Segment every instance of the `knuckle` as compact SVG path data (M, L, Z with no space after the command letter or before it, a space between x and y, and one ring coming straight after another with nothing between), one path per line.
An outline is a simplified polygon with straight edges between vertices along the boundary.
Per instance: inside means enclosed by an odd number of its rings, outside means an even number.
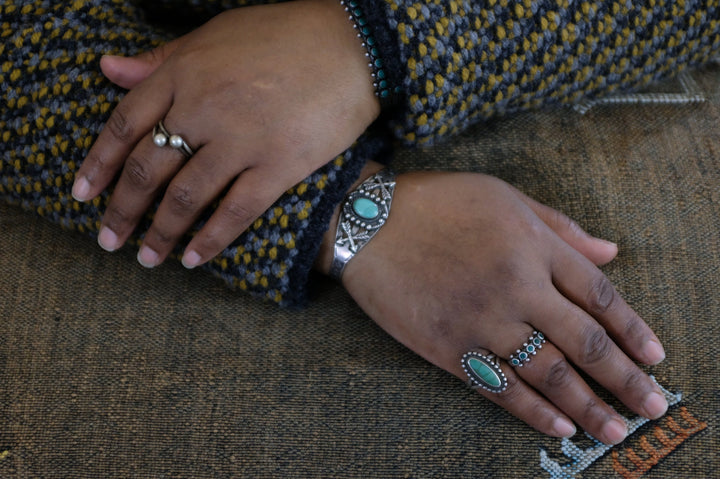
M625 391L634 391L638 389L638 385L643 384L645 379L645 375L639 369L635 368L627 373L624 378L623 389Z
M112 230L119 234L124 229L124 225L128 224L131 220L131 215L126 211L116 205L110 205L107 209L103 218L104 223Z
M107 127L111 134L118 140L122 142L129 142L134 136L134 128L125 110L125 108L121 102L113 111L108 120Z
M98 179L99 173L112 169L111 168L110 160L105 156L99 154L93 150L91 150L86 158L84 166L87 170L85 177L90 184L94 186Z
M166 56L165 51L166 47L164 44L152 49L148 53L148 59L151 64L159 64L163 62Z
M496 394L496 397L500 399L506 403L511 403L518 399L522 393L522 389L520 386L520 381L515 375L511 375L507 377L507 386L505 390Z
M599 273L591 282L587 297L587 303L590 314L602 314L611 309L617 298L617 294L609 279L604 275Z
M152 187L153 179L149 165L146 159L134 156L131 156L127 161L124 170L125 176L131 186L137 189L148 189Z
M568 362L564 359L560 358L553 363L548 369L543 381L546 387L551 388L557 388L566 384L570 377L572 369Z
M626 321L624 325L623 331L624 337L629 338L633 338L642 336L645 331L645 323L638 315L632 314Z
M221 238L222 231L211 229L207 226L202 229L202 231L193 239L196 243L195 250L203 257L216 255L220 251L227 245Z
M587 419L591 418L596 415L598 407L600 407L600 403L598 401L595 397L589 397L585 402L583 406L583 416Z
M518 289L527 284L527 280L524 276L526 265L523 264L521 260L513 256L496 258L490 266L492 273L498 280L498 284L504 289L513 291L513 294L516 294Z
M585 338L580 356L581 363L585 365L590 365L599 363L604 361L611 355L613 344L610 338L604 330L600 327L596 327L583 336Z
M225 219L234 225L239 225L243 227L243 229L253 221L257 216L252 210L248 209L245 205L238 201L226 198L222 203L218 211L223 217Z
M572 219L568 216L554 209L554 221L558 228L566 231L574 236L580 236L584 234L584 230Z
M549 214L550 223L557 229L571 229L572 227L570 218L556 209L552 209Z
M521 258L503 258L496 260L494 264L490 267L493 275L497 280L497 289L510 296L517 297L524 297L528 299L535 296L539 292L544 291L547 286L547 279L542 276L527 274L527 265ZM516 306L520 306L519 302Z
M158 246L161 248L154 248L157 250L164 249L175 244L176 240L175 236L158 229L153 228L153 230L147 234L146 240L148 244Z
M187 216L193 214L196 207L196 203L193 192L193 189L190 185L173 183L167 188L166 197L169 201L169 206L172 213L178 216Z
M546 233L547 229L547 224L535 216L531 217L521 218L523 229L523 234L531 238L532 240L537 241L544 237Z

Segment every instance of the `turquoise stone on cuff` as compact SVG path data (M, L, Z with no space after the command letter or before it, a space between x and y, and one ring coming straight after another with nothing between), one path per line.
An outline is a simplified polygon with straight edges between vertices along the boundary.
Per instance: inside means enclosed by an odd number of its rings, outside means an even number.
M502 383L501 379L495 371L484 362L477 358L469 358L467 362L472 371L487 385L492 388L497 388L501 387Z
M379 208L377 204L371 200L366 198L358 198L353 201L352 206L354 212L359 216L364 219L373 219L377 217L380 213Z

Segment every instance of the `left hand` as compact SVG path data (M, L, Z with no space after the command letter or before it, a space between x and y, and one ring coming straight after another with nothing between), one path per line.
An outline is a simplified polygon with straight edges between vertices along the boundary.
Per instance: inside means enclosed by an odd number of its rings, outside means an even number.
M472 351L486 356L495 354L507 379L507 388L501 392L477 391L541 432L558 437L574 435L573 421L605 444L618 444L628 433L624 419L592 390L578 371L582 370L635 412L653 420L666 412L667 403L659 387L632 360L654 365L664 358L663 346L649 327L628 305L596 266L611 261L617 253L617 246L588 235L566 216L533 200L496 178L470 173L417 172L398 175L389 219L368 244L348 263L342 278L343 285L366 313L396 339L432 363L467 381L461 362L464 353ZM508 359L535 331L543 332L548 342L524 367L512 367ZM323 272L329 272L336 230L331 226L325 236L316 267ZM379 166L369 163L362 176L370 176Z
M115 109L76 175L72 196L84 202L96 196L122 171L102 221L98 242L107 250L116 250L126 241L161 190L167 189L137 257L148 268L161 263L202 212L227 189L218 208L185 249L182 263L191 268L209 260L225 248L289 188L348 148L379 114L379 102L375 96L364 50L342 6L335 0L304 0L296 2L240 8L222 13L197 30L155 50L135 58L105 57L101 62L102 71L115 83L131 90ZM181 135L195 153L188 161L178 150L153 144L152 129L161 119L170 133Z

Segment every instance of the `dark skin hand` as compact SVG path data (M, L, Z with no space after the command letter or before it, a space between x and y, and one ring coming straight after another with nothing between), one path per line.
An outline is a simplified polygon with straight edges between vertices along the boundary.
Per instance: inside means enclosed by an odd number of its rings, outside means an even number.
M72 196L81 201L89 201L103 191L121 171L102 224L98 243L110 252L122 246L161 191L167 188L137 257L141 264L150 268L161 263L202 212L229 187L217 210L185 249L183 264L191 269L213 258L236 238L285 191L348 148L377 116L380 110L362 45L342 6L335 0L305 0L228 10L196 30L153 51L134 58L105 57L100 64L107 78L130 91L120 102L77 173ZM157 147L152 140L152 129L162 119L169 133L181 135L196 153L189 159L170 147Z
M505 360L537 329L549 339L542 350L523 368L514 369L504 361L500 364L508 379L508 389L500 394L478 391L539 431L554 436L572 436L575 423L606 444L620 442L628 432L622 419L587 386L575 369L583 370L637 413L652 419L662 416L668 406L658 387L632 360L654 365L665 357L661 344L644 321L627 305L596 266L613 260L617 246L587 235L565 216L524 196L505 182L483 175L459 173L413 173L399 176L391 217L374 239L348 264L342 283L364 311L389 333L425 359L466 381L460 360L465 352L493 353ZM192 268L214 257L287 189L349 146L379 114L361 47L345 15L334 0L309 0L228 11L194 32L148 54L129 59L105 57L101 67L108 78L131 91L121 102L78 172L73 194L86 202L100 193L121 172L98 238L105 249L117 250L126 240L160 191L168 188L138 256L141 263L150 267L161 263L201 213L229 185L229 192L210 220L186 248L182 263ZM162 119L171 133L180 133L197 153L189 160L170 148L159 148L151 142L152 127ZM326 273L332 258L333 224L324 239L316 267ZM362 177L370 176L380 166L369 162Z
M615 245L588 235L564 215L534 201L498 179L474 173L412 173L399 175L389 220L376 236L347 264L342 283L364 311L396 339L432 363L467 381L460 359L468 351L497 354L509 383L506 392L496 393L478 391L539 431L552 436L570 436L575 432L573 422L604 443L615 444L625 439L627 431L623 418L595 394L576 371L581 369L638 414L653 419L664 415L668 405L658 386L632 360L653 365L665 359L662 346L649 327L622 299L596 265L607 263L618 253ZM513 368L505 361L536 330L543 332L549 341L523 368ZM321 272L329 271L335 230L334 224L326 235L316 266ZM370 163L362 177L370 176L380 166Z

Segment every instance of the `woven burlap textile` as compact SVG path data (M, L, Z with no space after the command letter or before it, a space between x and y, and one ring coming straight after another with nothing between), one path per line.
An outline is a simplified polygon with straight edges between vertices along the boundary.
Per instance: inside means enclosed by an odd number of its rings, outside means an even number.
M558 465L574 464L560 449L560 441L535 432L386 336L339 287L321 279L318 297L307 311L284 311L227 289L218 280L172 263L148 272L137 264L130 247L109 255L87 238L61 229L15 207L0 206L0 478L89 478L110 477L227 478L231 477L416 478L552 477L539 461L541 448ZM714 478L720 468L718 433L720 398L717 369L720 266L720 68L711 66L691 74L691 87L676 80L654 88L655 93L680 93L657 104L596 105L583 115L571 109L527 114L475 128L462 137L428 151L399 153L397 169L450 169L486 172L507 180L530 195L569 214L593 234L616 241L621 255L604 269L631 305L648 321L666 345L667 361L649 370L663 387L683 396L664 419L644 424L631 437L568 477L597 477ZM581 450L593 445L579 434L572 441Z

